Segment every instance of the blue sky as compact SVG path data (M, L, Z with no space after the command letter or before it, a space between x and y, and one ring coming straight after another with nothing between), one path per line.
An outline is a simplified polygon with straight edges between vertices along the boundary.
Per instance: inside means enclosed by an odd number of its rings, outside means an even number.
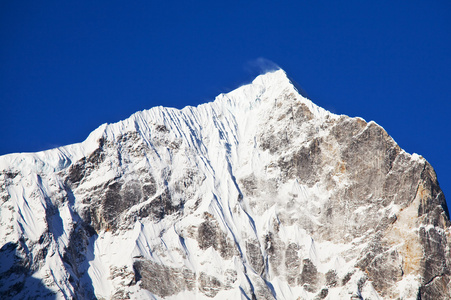
M227 92L251 80L261 71L259 61L273 61L283 68L307 93L315 103L334 112L376 121L407 151L421 154L434 166L444 193L451 199L450 116L451 110L451 5L448 1L211 1L81 1L0 1L0 154L35 151L83 141L91 131L105 122L112 123L126 118L134 112L160 105L180 108L209 101L222 92Z

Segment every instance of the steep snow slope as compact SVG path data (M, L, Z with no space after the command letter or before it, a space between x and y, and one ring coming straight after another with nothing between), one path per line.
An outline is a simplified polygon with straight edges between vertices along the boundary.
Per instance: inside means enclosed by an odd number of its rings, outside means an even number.
M382 128L373 122L331 114L300 95L281 69L258 77L251 83L227 94L221 94L213 102L180 110L158 107L136 113L126 120L113 124L103 125L92 133L85 142L37 153L7 155L0 158L0 246L0 294L2 298L23 297L81 299L184 299L191 297L198 299L369 299L448 299L451 294L449 290L449 223L445 201L432 168L422 157L405 153Z

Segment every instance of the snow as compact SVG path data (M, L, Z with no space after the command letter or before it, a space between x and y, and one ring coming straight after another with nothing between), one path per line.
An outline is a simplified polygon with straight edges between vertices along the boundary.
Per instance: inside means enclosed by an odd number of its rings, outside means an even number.
M104 124L90 134L84 142L35 153L10 154L0 157L0 170L21 173L15 180L23 183L8 186L12 209L1 208L0 220L13 220L14 232L0 235L3 244L17 241L21 236L35 243L49 228L53 239L50 246L55 254L46 260L36 276L51 277L58 283L49 289L59 291L58 298L73 293L67 283L68 271L62 267L62 257L70 239L69 234L79 219L75 213L85 206L80 200L97 186L140 168L147 168L151 172L162 172L171 166L173 181L182 180L184 169L194 169L205 177L185 206L186 211L192 206L196 196L203 200L196 212L178 220L166 218L156 223L145 219L137 220L130 229L117 232L102 231L89 239L85 282L91 281L96 297L110 298L121 281L110 277L112 268L124 268L132 272L136 258L151 260L175 268L187 267L199 273L205 272L222 280L225 269L238 270L235 288L221 291L216 295L220 299L244 299L241 288L249 290L249 276L256 276L247 258L246 242L250 240L258 242L263 256L267 255L262 244L264 233L273 231L281 216L288 215L309 218L314 224L322 225L314 213L319 209L322 199L328 199L329 192L326 187L318 184L311 186L303 185L296 179L281 183L276 180L281 174L270 166L275 158L270 152L258 149L258 130L274 111L275 104L283 94L293 94L299 102L305 105L314 116L310 124L319 138L327 133L321 131L322 123L339 117L319 107L298 93L282 69L259 76L251 83L226 94L221 94L212 102L193 107L189 106L181 110L159 107L135 113L128 119L112 124ZM154 152L134 164L114 165L113 157L107 157L104 165L92 171L91 180L80 183L73 202L56 203L55 213L47 220L45 216L50 201L56 201L57 196L53 190L63 184L49 175L64 171L81 158L90 156L99 146L99 140L116 141L126 133L137 133ZM307 231L295 223L288 226L280 226L279 238L287 244L293 242L300 246L300 259L310 259L319 272L325 273L330 270L336 270L339 276L343 276L354 267L356 258L343 255L355 246L351 243L315 241ZM202 250L187 228L199 226L204 220L201 212L209 212L218 222L218 227L238 244L240 253L231 259L224 259L212 247ZM237 180L252 177L265 179L264 185L274 180L278 194L265 190L257 197L249 197L248 201L238 201L241 192L237 187ZM270 272L269 277L278 299L313 298L314 294L308 293L301 287L290 287L283 276ZM160 299L137 287L130 288L132 298ZM185 291L166 299L185 299L193 296L197 299L209 299L202 294ZM345 288L330 288L328 299L342 298L345 289L357 283L352 281ZM370 299L379 299L378 293L367 283L361 293ZM307 132L299 132L292 138L299 146L307 143ZM402 283L401 291L410 290L418 282L408 277ZM128 214L132 214L151 202L153 197L129 208ZM173 143L183 146L178 156L169 150ZM286 130L287 122L274 122L274 130ZM164 126L169 132L161 135L154 126ZM290 199L298 204L291 207L281 199ZM335 175L336 183L345 185L346 181ZM420 160L418 154L412 154L411 160ZM2 223L0 229L6 233L6 225Z

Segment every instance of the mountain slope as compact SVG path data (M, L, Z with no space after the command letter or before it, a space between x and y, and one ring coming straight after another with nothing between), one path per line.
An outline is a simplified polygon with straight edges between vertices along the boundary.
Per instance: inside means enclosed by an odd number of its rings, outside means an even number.
M253 82L227 94L221 94L213 102L180 110L160 107L136 113L126 120L113 124L103 125L92 133L85 142L37 153L0 156L1 181L0 294L3 298L21 297L81 299L185 299L189 297L231 299L448 299L451 293L448 287L450 276L449 218L444 196L439 187L434 170L423 157L403 151L377 123L331 114L300 95L281 69L257 77Z

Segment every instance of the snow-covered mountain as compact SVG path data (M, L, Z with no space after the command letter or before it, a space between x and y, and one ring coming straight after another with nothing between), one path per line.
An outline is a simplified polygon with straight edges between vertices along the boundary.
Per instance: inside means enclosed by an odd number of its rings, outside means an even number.
M123 122L101 125L84 142L37 153L9 154L0 158L0 299L351 299L450 299L450 223L444 196L439 187L434 170L423 157L403 151L377 123L330 113L300 95L282 69L256 77L252 83L217 97L213 102L180 110L160 107L136 113Z

